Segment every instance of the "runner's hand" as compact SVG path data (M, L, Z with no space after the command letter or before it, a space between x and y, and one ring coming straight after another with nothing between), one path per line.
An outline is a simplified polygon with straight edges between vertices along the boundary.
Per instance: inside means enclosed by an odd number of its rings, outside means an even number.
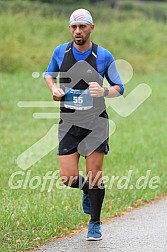
M91 96L96 97L100 97L104 96L104 88L100 86L97 82L89 82L89 88Z
M63 89L60 88L55 86L55 84L52 89L53 100L54 99L56 101L60 101L62 96L66 95L65 94L63 90Z

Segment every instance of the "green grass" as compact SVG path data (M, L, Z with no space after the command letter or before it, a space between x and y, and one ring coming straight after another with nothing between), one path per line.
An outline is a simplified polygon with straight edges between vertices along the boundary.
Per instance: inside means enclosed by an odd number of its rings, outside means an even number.
M68 28L68 19L70 14L74 7L68 7L68 12L65 8L58 12L56 5L53 9L50 5L41 4L40 9L38 3L32 3L30 4L26 1L22 3L19 1L21 7L17 9L13 9L16 4L7 1L6 5L8 6L7 10L1 13L0 18L0 29L3 40L0 41L0 66L1 72L15 72L19 70L26 71L44 71L54 49L60 43L70 41L71 37ZM153 18L145 16L141 11L113 10L104 5L95 7L91 5L90 9L92 12L96 26L92 38L113 52L114 56L118 58L122 58L130 61L136 71L144 72L161 70L167 62L164 58L167 58L166 39L167 27L164 22L158 22ZM167 4L161 3L159 6L163 5L163 11L167 14ZM46 14L39 11L43 9L45 5ZM156 3L154 9L158 8ZM144 4L145 9L150 9L145 6Z
M40 192L41 186L35 190L31 190L27 185L27 190L21 189L13 190L9 188L8 183L9 178L13 172L22 170L15 164L15 160L20 153L29 147L43 136L47 132L54 122L53 120L36 120L32 118L32 113L36 111L54 111L51 109L17 108L17 102L21 100L50 100L50 95L42 80L33 80L29 75L11 75L1 74L2 81L1 90L3 94L2 101L1 120L1 146L2 150L1 157L1 199L0 221L1 225L1 251L23 251L27 248L31 248L50 239L53 236L60 236L74 229L78 229L83 226L88 222L88 218L82 213L80 200L81 196L81 191L69 189L58 189L54 186L51 192L47 193L48 183L44 192ZM146 175L147 170L151 170L150 178L156 176L160 176L160 183L157 189L153 190L148 188L139 190L134 189L132 190L118 190L116 182L111 189L107 191L102 213L102 220L112 216L125 210L130 206L134 206L138 199L145 201L149 201L157 196L167 192L167 182L166 184L167 173L166 169L167 159L165 154L167 146L165 139L167 118L165 117L166 99L166 89L165 84L167 80L165 73L155 73L152 77L146 74L143 76L137 74L132 82L127 85L127 91L132 89L138 84L144 81L150 85L153 92L151 97L139 108L131 115L126 118L122 118L112 111L109 110L110 116L116 123L117 127L116 131L110 140L110 146L111 150L104 163L104 175L113 176L127 176L129 170L133 170L133 172L130 184L134 185L139 177ZM43 177L47 171L53 171L58 170L58 159L54 150L28 170L32 170L30 177L37 176ZM84 166L85 160L82 158L80 165L80 170L84 172ZM15 184L19 178L25 180L25 175L15 177Z
M33 248L48 241L54 236L58 237L86 225L89 218L82 213L81 204L81 191L64 187L62 190L56 188L55 183L51 192L47 192L50 183L47 183L46 189L42 193L40 187L34 190L29 188L13 190L8 185L9 178L14 172L22 171L15 162L18 156L47 133L54 123L59 120L33 119L33 112L54 112L55 108L17 108L18 101L51 101L51 96L42 77L34 80L31 76L32 72L37 71L41 74L45 69L50 59L51 54L55 46L70 39L69 30L64 28L68 20L45 17L41 15L35 16L30 12L26 15L21 12L17 14L0 14L0 26L3 39L0 42L1 72L0 77L1 110L0 137L1 144L0 189L0 252L23 251ZM125 96L140 83L147 83L152 89L152 95L133 114L125 118L119 116L113 110L109 109L110 118L116 123L117 128L110 140L110 151L104 162L104 175L109 177L116 176L127 176L129 170L133 170L130 185L134 185L139 177L146 175L147 170L151 170L150 178L157 176L161 177L157 189L128 189L118 190L116 181L111 190L107 189L106 196L103 206L102 220L120 213L141 200L147 202L156 197L167 192L167 172L166 168L167 162L166 151L167 147L166 138L166 127L167 119L165 115L167 106L166 95L167 89L165 85L167 81L166 70L167 51L165 42L167 29L164 23L146 19L146 17L139 18L140 14L133 19L111 20L111 23L97 21L96 29L92 35L95 42L111 50L116 58L122 58L128 60L134 68L134 76L130 83L125 85ZM58 170L57 148L27 170L31 170L29 182L35 176L43 177L48 171ZM85 160L81 157L80 170L85 174ZM15 181L25 179L27 171L23 176L18 175ZM100 11L94 8L94 12Z

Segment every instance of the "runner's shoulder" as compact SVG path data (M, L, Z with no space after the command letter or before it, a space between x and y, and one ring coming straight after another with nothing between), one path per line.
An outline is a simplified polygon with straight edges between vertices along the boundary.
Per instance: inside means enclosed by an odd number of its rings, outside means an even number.
M63 44L61 44L57 46L54 50L54 55L59 57L59 56L64 54L68 45L69 42Z
M110 51L103 47L98 45L97 52L97 56L99 60L103 60L109 62L110 62L114 61L114 57Z

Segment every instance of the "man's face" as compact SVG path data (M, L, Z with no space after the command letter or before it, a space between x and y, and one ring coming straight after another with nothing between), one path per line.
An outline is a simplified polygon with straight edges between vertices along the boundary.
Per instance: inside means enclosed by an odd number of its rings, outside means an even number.
M90 38L90 34L94 28L94 24L88 25L90 24L80 23L76 23L78 24L74 24L69 26L74 42L78 45L84 45L89 38Z

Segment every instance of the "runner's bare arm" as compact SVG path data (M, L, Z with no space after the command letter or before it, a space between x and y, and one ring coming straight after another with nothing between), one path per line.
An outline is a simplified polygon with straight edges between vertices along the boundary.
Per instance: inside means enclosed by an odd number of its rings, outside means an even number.
M104 88L100 86L97 82L89 82L89 88L91 96L96 97L100 97L104 96ZM109 92L107 96L105 97L110 98L115 97L120 95L120 87L118 85L114 85L114 86L108 88L109 90Z
M48 75L48 77L47 75L45 79L47 84L47 85L51 92L54 100L56 101L60 101L62 96L66 95L65 94L63 90L57 86L53 77Z
M116 97L120 95L120 87L117 85L113 85L115 86L109 87L109 92L108 96L105 97L109 98Z

